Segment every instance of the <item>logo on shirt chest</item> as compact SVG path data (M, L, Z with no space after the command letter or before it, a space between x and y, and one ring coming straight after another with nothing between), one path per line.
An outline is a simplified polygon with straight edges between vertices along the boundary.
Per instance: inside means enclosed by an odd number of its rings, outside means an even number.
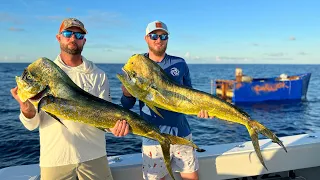
M170 71L171 75L175 76L179 76L180 71L175 67L173 67L173 69L172 67Z

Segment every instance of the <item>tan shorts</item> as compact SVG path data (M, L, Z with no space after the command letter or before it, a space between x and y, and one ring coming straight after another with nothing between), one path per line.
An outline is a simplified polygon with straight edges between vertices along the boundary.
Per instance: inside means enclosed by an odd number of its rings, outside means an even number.
M104 156L103 157L96 159L77 164L69 165L54 167L40 167L41 171L41 180L113 180L113 179L108 162L107 158L108 157Z
M163 155L162 150L160 145L143 145L142 148L143 153L142 154L143 161L142 168L143 174L143 178L149 180L153 180L162 178L168 174L165 164L163 160ZM187 173L191 173L197 171L199 168L199 164L193 147L184 145L170 145L170 155L172 171L174 172ZM192 139L192 135L185 137L185 138L190 140Z

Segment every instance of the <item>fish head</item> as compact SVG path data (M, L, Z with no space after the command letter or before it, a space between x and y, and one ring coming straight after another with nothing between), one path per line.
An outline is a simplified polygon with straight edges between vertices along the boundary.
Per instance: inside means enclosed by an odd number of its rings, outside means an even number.
M33 100L37 100L39 94L41 97L41 92L46 89L46 86L42 84L35 80L33 76L26 70L23 73L27 75L23 75L20 77L16 76L16 81L18 88L18 92L17 92L20 99L23 102L27 101L28 99Z
M139 54L134 54L136 55L131 56L127 62L123 67L122 69L123 71L126 75L126 82L127 80L129 84L136 84L134 85L140 88L140 89L147 90L150 85L153 81L154 73L152 64L151 60L143 55Z
M34 62L29 65L23 72L21 76L16 76L15 80L17 84L18 90L17 94L22 102L29 100L32 102L34 102L38 101L48 93L49 93L50 86L52 83L53 79L52 75L55 73L52 69L52 64L54 63L50 60L45 58L40 58Z
M145 93L145 91L143 89L139 88L135 82L130 79L128 75L124 73L125 74L119 74L118 72L117 77L125 87L130 94L134 96L139 98L143 98L143 96Z

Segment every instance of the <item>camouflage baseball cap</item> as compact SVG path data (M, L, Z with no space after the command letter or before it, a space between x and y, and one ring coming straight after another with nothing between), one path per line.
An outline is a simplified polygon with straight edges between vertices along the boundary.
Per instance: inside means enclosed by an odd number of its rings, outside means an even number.
M63 20L60 26L59 33L68 28L72 27L76 27L80 28L86 35L88 33L86 29L84 28L84 24L79 20L75 18L67 18Z

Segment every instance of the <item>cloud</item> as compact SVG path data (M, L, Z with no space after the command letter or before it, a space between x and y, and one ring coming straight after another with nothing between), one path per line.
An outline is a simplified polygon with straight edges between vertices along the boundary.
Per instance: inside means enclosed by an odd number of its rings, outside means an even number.
M292 41L293 41L297 39L293 36L292 36L288 39Z
M204 59L199 56L192 56L190 52L186 52L184 56L185 59L194 60L199 60L202 61L200 60Z
M307 55L307 53L305 52L299 52L298 55Z
M85 23L93 26L106 27L124 27L128 25L128 24L123 21L125 20L122 20L122 15L119 13L112 12L108 12L96 10L90 10L86 16L81 17Z
M265 53L264 55L275 57L283 56L286 54L282 52L278 52L276 53Z
M8 23L19 24L23 23L23 20L22 19L17 17L14 15L6 13L1 13L0 11L0 22L4 22Z
M222 61L228 60L229 61L241 61L246 60L246 61L251 58L245 57L238 57L234 56L236 57L228 56L219 56L219 60Z
M113 52L113 50L108 48L105 48L104 51L111 52Z
M66 8L66 12L71 12L73 10L70 8Z
M240 57L233 56L235 57L229 56L231 57L226 56L224 57L220 57L221 62L222 61L225 61L239 63L248 62L246 63L251 62L255 62L263 60L270 60L274 61L279 60L292 60L292 58L288 57L246 57L240 56L242 57L238 56Z
M191 53L187 52L186 51L185 58L190 58L190 54Z
M209 56L205 57L195 56L190 56L189 60L196 60L198 64L199 63L224 63L228 62L235 63L239 62L248 61L253 58L248 57L244 57L228 56L221 56L217 55L215 56Z
M11 28L8 28L9 31L16 32L21 32L26 30L22 28L9 27Z
M36 18L40 20L48 21L53 22L58 21L62 21L65 17L66 16L55 15L57 16L53 15L50 15L52 16L37 16Z
M272 60L276 61L281 60L293 60L293 58L289 57L267 57L269 58L263 57L265 58L256 58L256 60L263 60L261 61L268 60Z
M5 55L2 57L2 60L5 62L17 62L22 61L27 59L28 58L24 55L20 54L20 55L13 56L9 56Z
M85 26L95 26L93 27L98 28L109 27L107 28L114 27L128 27L128 23L124 22L123 18L122 20L122 15L118 13L101 11L97 10L90 10L85 13L83 13L84 15L79 16L75 16L73 17L77 18L85 24ZM62 21L65 17L66 16L56 15L52 15L48 16L37 16L36 18L40 20L52 22L58 22ZM66 11L69 12L73 9L70 8L66 8Z
M90 48L101 49L109 51L125 50L130 51L143 51L143 49L132 45L116 46L107 44L99 43L88 43L87 45L86 43L86 48Z
M259 44L255 43L251 44L254 46L259 46Z
M192 58L191 56L190 60L197 60L196 62L199 63L240 63L257 63L265 61L266 62L273 63L279 61L290 61L294 59L290 57L284 57L280 56L280 57L275 56L267 57L259 57L241 56L223 56L215 55L217 56L198 57L198 59L197 59L194 57Z

